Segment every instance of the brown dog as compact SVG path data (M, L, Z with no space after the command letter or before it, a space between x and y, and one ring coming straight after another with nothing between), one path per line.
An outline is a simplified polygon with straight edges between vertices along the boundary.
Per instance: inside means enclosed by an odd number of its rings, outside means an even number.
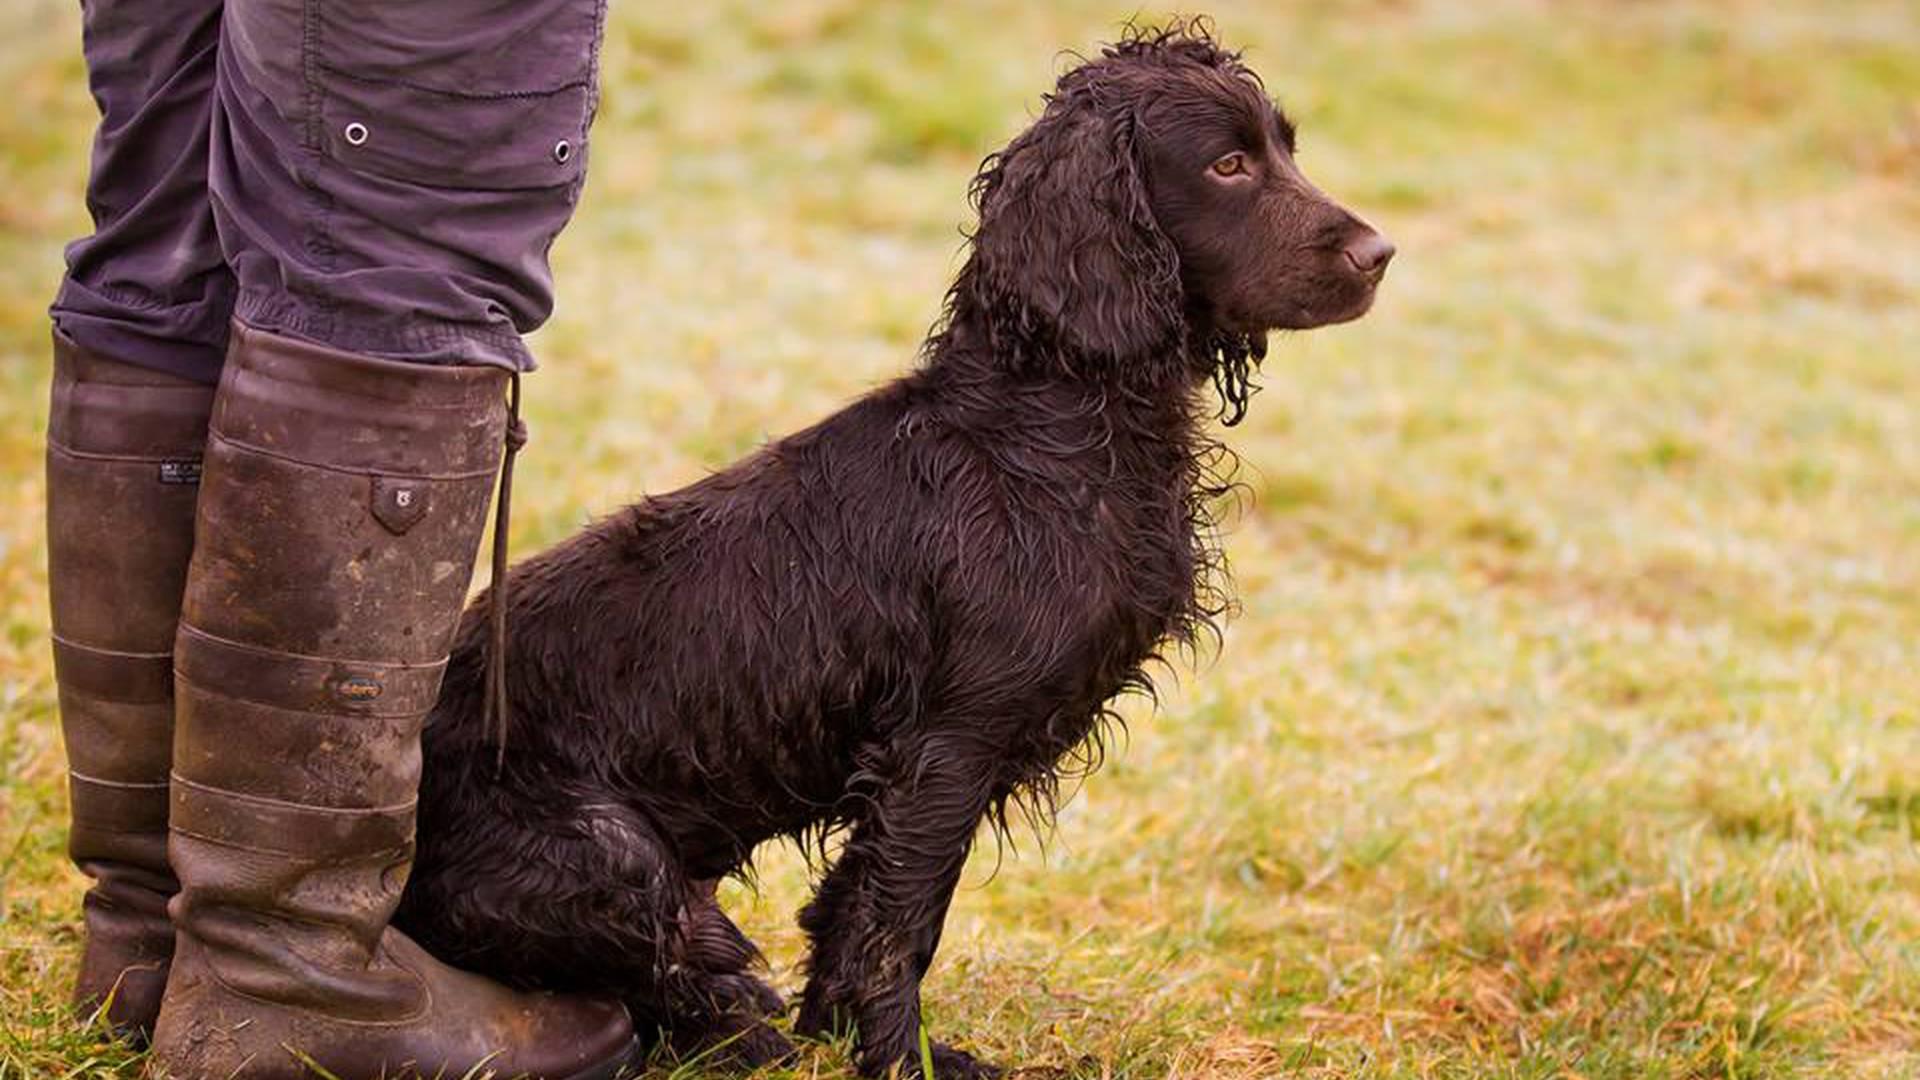
M807 1035L857 1028L857 1064L869 1075L919 1060L919 985L933 957L953 888L982 820L1004 827L1010 801L1047 809L1060 777L1097 761L1101 725L1116 694L1150 689L1143 665L1204 631L1226 604L1208 513L1224 452L1204 432L1211 381L1230 423L1241 415L1267 332L1352 320L1367 311L1393 246L1310 184L1293 161L1293 128L1238 59L1192 26L1134 34L1066 74L1033 126L988 160L972 186L980 224L918 370L708 479L620 511L512 571L509 695L513 720L501 774L482 712L486 600L469 612L427 733L419 853L399 922L442 957L518 984L615 993L685 1050L718 1047L740 1065L776 1059L791 1047L766 1021L782 1002L752 971L757 952L715 904L711 886L772 837L845 838L801 919L813 946L797 1029ZM934 1072L945 1079L993 1073L967 1053L935 1043Z

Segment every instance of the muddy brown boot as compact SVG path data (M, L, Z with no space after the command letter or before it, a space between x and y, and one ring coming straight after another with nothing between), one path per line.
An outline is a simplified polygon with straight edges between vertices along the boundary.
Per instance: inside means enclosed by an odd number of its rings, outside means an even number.
M196 487L214 388L92 354L56 332L47 460L48 572L56 679L70 774L70 857L94 882L83 900L85 943L73 997L83 1017L101 1010L113 1031L141 1039L152 1031L175 937L164 907L177 888L166 858L169 772L173 721L172 649L193 536Z
M423 718L435 698L471 572L503 440L505 372L490 368L406 364L365 358L236 326L214 414L199 502L198 531L176 652L178 706L169 852L182 888L170 908L179 935L153 1051L170 1080L267 1080L322 1075L354 1080L401 1076L612 1077L632 1053L632 1026L618 1004L517 992L440 964L388 924L411 866Z

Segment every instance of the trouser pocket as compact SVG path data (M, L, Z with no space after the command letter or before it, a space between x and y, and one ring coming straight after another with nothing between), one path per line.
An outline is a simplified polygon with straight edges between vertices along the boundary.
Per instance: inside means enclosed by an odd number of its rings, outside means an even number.
M348 169L426 186L484 191L541 188L575 184L583 174L587 137L596 100L596 57L604 16L604 0L310 0L309 84L318 105L313 129L321 152Z

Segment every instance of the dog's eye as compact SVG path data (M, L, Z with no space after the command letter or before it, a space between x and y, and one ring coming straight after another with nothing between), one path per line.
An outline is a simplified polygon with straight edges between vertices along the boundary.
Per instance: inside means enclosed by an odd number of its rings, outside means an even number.
M1244 153L1234 152L1221 157L1212 163L1211 170L1215 175L1225 178L1242 175L1247 172L1247 163Z

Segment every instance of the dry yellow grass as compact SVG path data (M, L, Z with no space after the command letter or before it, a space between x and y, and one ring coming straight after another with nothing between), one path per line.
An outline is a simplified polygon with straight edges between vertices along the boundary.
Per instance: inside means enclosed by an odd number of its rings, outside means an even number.
M1303 123L1304 166L1401 244L1378 309L1362 324L1278 341L1248 423L1231 434L1253 494L1227 536L1244 606L1218 655L1185 672L1157 716L1136 707L1124 746L1068 807L1048 845L975 860L927 994L937 1029L1034 1075L1102 1077L1906 1077L1920 1072L1920 315L1920 12L1907 2L1379 0L1338 5L1235 0L1214 14ZM563 307L541 337L514 540L526 552L641 492L677 486L908 365L953 265L974 161L1019 128L1068 47L1090 49L1134 9L1089 3L617 6L588 198L558 253ZM45 322L61 242L85 227L80 187L90 115L68 6L28 0L0 15L0 68L15 105L0 117L0 421L0 1076L134 1076L126 1054L93 1046L58 1007L75 956L78 879L60 858L63 800L44 622L38 470ZM804 868L780 851L732 902L794 986ZM817 1050L792 1075L841 1076L842 1056Z

